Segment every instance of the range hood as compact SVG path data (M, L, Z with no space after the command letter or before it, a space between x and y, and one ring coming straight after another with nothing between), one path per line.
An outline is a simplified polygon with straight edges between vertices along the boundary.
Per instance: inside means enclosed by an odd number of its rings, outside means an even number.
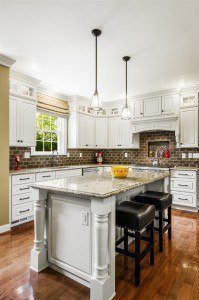
M175 132L176 142L177 146L179 146L179 122L178 115L173 115L171 116L161 116L161 119L160 117L148 119L142 119L142 118L138 120L132 119L131 123L132 125L133 133L137 133L153 131L173 131Z

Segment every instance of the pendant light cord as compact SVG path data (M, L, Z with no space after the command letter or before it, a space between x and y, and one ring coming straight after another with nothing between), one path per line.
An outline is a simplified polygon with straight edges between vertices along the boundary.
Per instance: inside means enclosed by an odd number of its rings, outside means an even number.
M97 92L97 35L95 38L95 72L96 70L95 75L95 92Z
M127 105L127 60L126 62L126 107Z

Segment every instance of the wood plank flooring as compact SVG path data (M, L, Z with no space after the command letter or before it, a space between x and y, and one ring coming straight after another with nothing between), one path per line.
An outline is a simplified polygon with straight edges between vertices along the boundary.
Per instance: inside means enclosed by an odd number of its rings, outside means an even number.
M173 210L172 215L173 228L172 233L172 240L170 243L165 235L165 250L161 255L157 250L157 235L156 233L155 262L155 267L150 266L148 256L143 260L141 271L142 283L140 287L136 288L133 283L134 264L131 259L117 254L116 261L116 296L114 300L135 300L166 299L195 300L199 300L199 214ZM30 251L33 246L33 228L27 227L22 231L18 230L13 234L7 234L0 236L0 299L38 299L85 300L89 299L89 289L54 271L49 268L38 274L29 269L30 259Z

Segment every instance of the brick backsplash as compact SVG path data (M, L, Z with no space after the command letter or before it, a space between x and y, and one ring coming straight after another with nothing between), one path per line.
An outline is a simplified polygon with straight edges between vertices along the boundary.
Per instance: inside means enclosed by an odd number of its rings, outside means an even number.
M151 164L151 158L148 157L148 142L153 141L169 141L170 157L169 159L164 158L160 159L160 166L168 166L172 165L179 166L189 166L193 167L195 166L199 167L199 159L182 159L182 154L183 152L187 154L190 152L193 153L199 152L199 148L176 149L176 145L175 136L174 132L164 131L154 132L148 132L140 134L140 149L111 149L103 150L104 156L104 163L117 164ZM24 152L30 152L30 148L10 147L10 169L14 169L15 165L15 161L14 160L15 154L19 154L21 159L21 168L28 168L49 167L51 163L51 156L32 156L28 159L24 158ZM59 166L70 165L88 164L92 164L96 162L95 154L98 150L78 149L69 149L70 157L64 156L59 156L57 162ZM79 157L80 152L83 154L82 158ZM128 153L128 157L125 159L125 153Z

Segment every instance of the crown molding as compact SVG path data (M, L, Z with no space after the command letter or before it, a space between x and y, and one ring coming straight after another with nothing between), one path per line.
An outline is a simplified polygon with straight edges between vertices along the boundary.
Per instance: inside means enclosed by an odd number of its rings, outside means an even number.
M37 85L39 85L41 81L25 73L23 73L15 69L11 69L10 72L10 77L15 79L24 81L32 84L33 85L39 86Z
M0 65L10 68L16 61L13 59L9 57L2 54L0 54Z

